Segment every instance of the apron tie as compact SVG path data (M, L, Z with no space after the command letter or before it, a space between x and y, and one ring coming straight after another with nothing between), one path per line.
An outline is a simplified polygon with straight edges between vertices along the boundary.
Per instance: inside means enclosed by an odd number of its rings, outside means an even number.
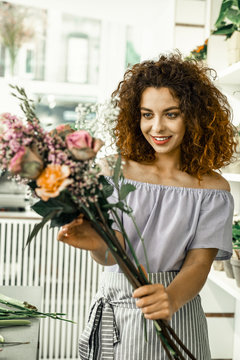
M82 335L81 336L81 340L79 344L79 352L81 360L95 360L97 352L99 346L101 346L102 357L100 358L103 360L114 360L114 350L113 348L116 343L120 341L119 332L116 323L113 307L110 301L103 297L102 297L96 301L92 307L91 310L88 323ZM101 339L99 339L99 328L101 324Z

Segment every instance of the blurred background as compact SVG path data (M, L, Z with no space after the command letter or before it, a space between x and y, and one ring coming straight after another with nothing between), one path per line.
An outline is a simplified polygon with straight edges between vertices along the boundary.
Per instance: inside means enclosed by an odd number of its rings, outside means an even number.
M151 0L147 2L139 0L124 0L120 1L106 0L17 0L6 2L2 2L0 28L0 111L19 112L17 101L9 95L10 91L7 83L18 84L24 87L29 96L40 97L42 102L37 109L45 126L55 125L60 122L74 122L76 117L75 108L78 103L102 101L109 97L121 79L127 67L143 60L156 57L163 52L168 52L177 48L187 56L193 49L202 44L209 37L211 30L211 19L215 5L215 1L193 0ZM217 1L218 7L218 12L221 1Z

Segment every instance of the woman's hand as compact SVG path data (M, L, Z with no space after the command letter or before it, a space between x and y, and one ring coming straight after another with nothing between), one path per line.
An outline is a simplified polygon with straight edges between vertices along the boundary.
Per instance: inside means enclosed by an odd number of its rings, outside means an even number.
M88 220L83 219L83 215L80 215L79 217L70 223L62 227L58 234L58 240L63 242L74 247L86 250L94 251L98 251L102 247L104 247L104 242L102 239L92 227Z
M170 321L174 312L173 305L170 300L169 296L165 288L162 284L152 284L148 285L142 286L135 290L133 294L133 298L140 298L136 302L137 307L141 308L145 318L148 319L155 320L160 319Z

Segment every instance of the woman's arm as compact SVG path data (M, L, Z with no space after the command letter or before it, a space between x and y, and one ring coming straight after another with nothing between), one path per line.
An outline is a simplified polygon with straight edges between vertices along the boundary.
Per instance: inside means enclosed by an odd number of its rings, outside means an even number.
M109 250L107 257L106 254L108 248L106 244L103 240L93 228L89 222L81 217L62 227L58 234L58 240L63 242L71 246L82 249L91 251L91 255L94 260L100 264L106 266L114 265L116 262ZM122 246L124 246L124 242L121 233L116 231L116 235L118 239Z
M213 261L217 253L217 249L191 249L188 253L180 271L168 287L166 288L161 284L155 284L143 286L135 290L133 294L133 298L140 298L136 303L137 306L142 309L145 317L149 319L157 319L170 320L173 314L185 304L196 296L202 288L205 283Z

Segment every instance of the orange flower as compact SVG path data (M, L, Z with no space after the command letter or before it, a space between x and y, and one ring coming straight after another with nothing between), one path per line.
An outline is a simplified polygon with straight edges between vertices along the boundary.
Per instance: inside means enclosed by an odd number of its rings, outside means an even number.
M198 46L197 50L195 51L199 53L200 51L204 49L204 48L203 44L202 46Z
M35 190L37 195L43 200L46 201L50 198L57 197L61 191L65 189L67 186L73 182L73 180L67 178L70 174L70 170L68 166L64 165L57 165L49 164L43 171L39 177L38 177L36 182L39 187Z

